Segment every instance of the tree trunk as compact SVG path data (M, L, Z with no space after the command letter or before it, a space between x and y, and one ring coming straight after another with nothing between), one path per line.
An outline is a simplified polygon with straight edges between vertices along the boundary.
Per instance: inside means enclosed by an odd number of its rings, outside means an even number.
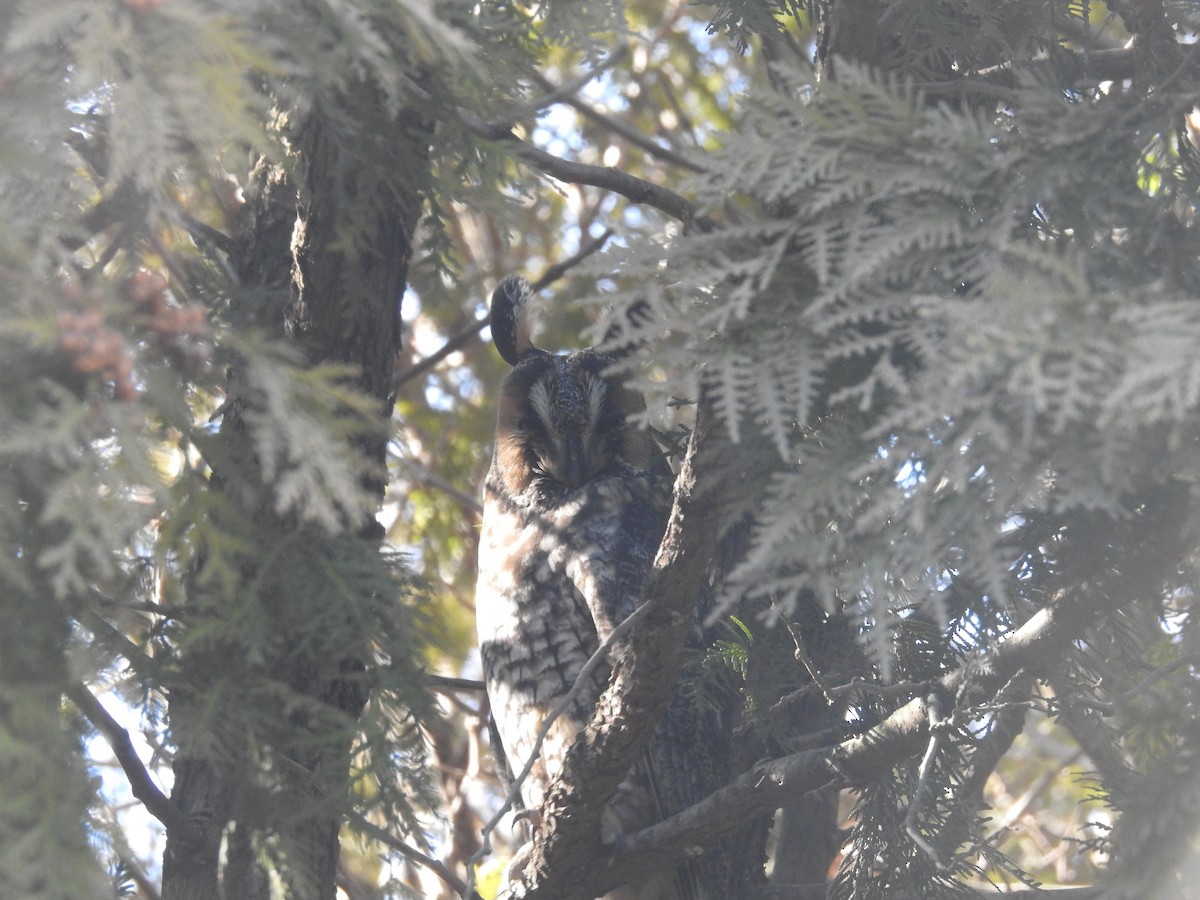
M287 176L279 166L260 164L249 187L232 264L239 277L245 317L295 343L310 363L347 363L359 370L359 388L378 402L380 425L376 435L355 447L381 474L368 485L382 501L387 428L393 402L392 377L400 337L399 314L428 167L428 122L402 113L385 128L366 136L345 131L378 126L382 106L372 89L358 84L324 103L336 104L339 115L329 115L323 101L315 101L291 136L297 163ZM322 726L306 713L280 709L275 727L291 728L295 738L280 754L295 770L271 772L277 795L301 801L286 814L262 808L244 788L257 761L249 756L214 762L211 753L186 739L207 702L203 690L172 690L169 715L176 743L174 802L202 828L203 840L186 846L178 835L168 835L163 874L163 900L251 900L269 897L270 880L261 863L262 841L276 838L289 848L285 878L288 897L318 900L334 897L339 854L340 800L347 795L350 741L334 742L312 731ZM246 513L265 537L294 536L301 526L278 515L269 487L246 475L257 471L234 371L218 438L221 457L234 461L233 474L215 472L209 487ZM369 651L330 664L331 653L346 653L316 644L299 649L285 645L270 665L290 690L357 720L367 699L359 675ZM220 647L185 657L183 676L191 685L226 676ZM383 534L373 517L351 525L359 540L377 548ZM346 541L317 529L305 529L304 550L318 552L322 542ZM247 586L261 577L266 560L251 560L241 578ZM341 239L350 226L366 237L351 251ZM303 601L281 596L281 608Z

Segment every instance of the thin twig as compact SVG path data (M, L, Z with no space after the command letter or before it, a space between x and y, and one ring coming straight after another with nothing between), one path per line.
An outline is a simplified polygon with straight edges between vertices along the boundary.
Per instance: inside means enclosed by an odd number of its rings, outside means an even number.
M1118 696L1112 701L1107 702L1087 700L1076 701L1081 705L1098 711L1107 716L1115 714L1120 707L1139 698L1158 680L1182 667L1200 663L1200 653L1192 653L1181 657L1156 668L1142 681L1134 687Z
M710 220L696 218L696 207L687 199L663 186L637 177L616 168L591 165L557 157L519 138L507 122L487 122L466 109L456 109L451 111L454 118L473 135L486 141L500 142L510 147L517 158L547 175L568 183L589 185L614 192L636 203L653 207L688 225L695 223L704 228L712 227ZM402 75L401 80L412 96L431 106L436 106L433 96L409 77ZM438 107L440 113L445 115L445 107Z
M137 754L127 731L118 723L84 684L75 681L66 687L65 694L105 738L127 777L134 797L141 801L149 813L161 822L170 834L188 844L199 843L202 839L200 828L176 806L174 802L158 788Z
M996 824L994 832L1001 833L1014 825L1034 802L1042 792L1057 780L1066 768L1078 760L1085 752L1081 746L1074 746L1054 761L1034 782L1022 795L1004 806L1004 813Z
M554 178L568 183L589 185L616 193L639 205L650 206L687 225L696 224L705 229L712 228L712 223L705 217L697 218L697 208L693 203L670 189L630 174L618 168L592 165L557 157L511 134L490 138L511 147L514 155L523 162Z
M179 607L171 607L158 603L127 600L119 600L104 593L97 588L93 587L88 590L88 596L101 605L122 611L141 612L169 619L181 619L187 616L187 611Z
M388 831L371 822L358 813L352 813L347 817L351 826L373 839L398 852L408 860L430 870L440 878L465 900L481 900L471 887L461 879L442 862L431 857L389 833Z
M490 318L487 314L461 329L449 337L441 348L411 365L395 376L394 384L397 388L409 381L418 377L433 369L451 354L461 349L479 334L490 323Z
M485 315L449 337L441 348L416 362L395 376L394 387L398 388L407 382L428 372L450 355L463 347L478 335L490 322L490 315ZM576 253L548 267L539 279L530 285L535 293L564 276L569 270L601 249L613 234L612 229L606 229L602 234L584 243Z
M830 691L830 687L826 680L820 673L807 650L803 635L795 624L788 617L783 615L777 604L772 601L773 605L782 618L795 646L795 658L801 662L829 705L833 705L835 701Z
M413 483L424 486L444 494L460 506L465 513L476 517L482 516L483 505L477 498L461 490L449 482L411 460L406 458L403 462L402 473Z
M445 864L433 858L393 835L385 829L371 822L358 812L351 810L346 813L347 823L361 832L403 855L406 859L432 871L460 895L463 900L481 900L472 888L455 875ZM285 754L280 754L279 758L287 768L311 786L317 783L311 770Z
M578 251L570 256L551 265L544 271L542 275L531 284L531 290L535 292L539 291L561 278L570 270L595 253L602 249L615 232L610 228L606 228L601 234L583 243Z
M570 106L586 118L594 122L607 131L614 133L645 152L649 155L668 163L695 172L704 172L704 168L695 162L670 148L660 145L641 132L622 121L606 114L577 96L564 96L561 101ZM545 89L550 90L554 85L542 75L535 75L536 80Z
M143 649L94 609L82 602L73 612L73 616L80 625L90 630L99 637L101 636L118 646L120 652L129 660L134 663L147 658ZM103 596L100 592L92 590L92 596Z
M579 75L557 88L551 87L546 94L514 108L508 116L501 120L485 121L467 109L459 108L453 110L454 118L471 132L487 140L495 140L511 134L515 121L533 114L576 93L590 82L628 55L628 47L622 46L613 51L607 58L593 69ZM401 80L406 88L415 98L429 105L437 105L434 96L408 76L402 75ZM439 111L444 112L444 108L439 105Z
M850 682L829 688L829 692L834 698L857 692L869 692L884 697L912 696L929 690L932 682L926 680L918 682L904 681L888 684L868 681L856 676Z
M573 97L589 83L622 60L628 55L628 46L624 45L614 50L608 57L594 68L579 75L556 87L545 77L535 73L533 78L546 93L527 104L523 105L515 118L540 110L559 102L571 103Z
M456 678L434 675L426 675L426 680L429 686L435 690L450 692L466 691L481 692L486 690L484 682L472 679Z
M918 815L925 801L925 796L928 792L934 764L943 739L944 726L948 723L942 714L940 696L933 691L926 699L926 707L928 715L929 741L918 771L919 775L917 785L912 795L904 821L905 830L914 843L933 860L939 871L946 868L939 851L921 834L918 822Z
M1132 48L1123 47L1090 51L1086 54L1071 53L1067 58L1073 63L1096 78L1108 80L1118 80L1131 77L1136 53ZM988 79L995 76L1009 74L1015 67L1013 61L1008 61L977 70L974 74L979 78ZM1053 57L1044 54L1029 61L1028 65L1057 65L1062 63L1063 57ZM977 89L980 83L976 81L972 84Z

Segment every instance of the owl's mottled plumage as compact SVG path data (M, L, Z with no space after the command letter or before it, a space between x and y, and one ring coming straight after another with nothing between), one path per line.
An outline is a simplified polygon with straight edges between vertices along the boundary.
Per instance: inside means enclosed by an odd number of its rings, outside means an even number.
M569 689L601 640L642 602L642 589L663 533L670 507L672 475L650 433L626 422L644 407L641 396L607 374L614 358L590 349L556 356L533 347L520 310L529 298L529 286L520 278L508 278L496 289L492 301L492 336L503 358L514 367L500 385L494 455L486 484L476 600L478 633L485 678L499 742L513 772L519 772L532 752L535 737L551 710ZM664 757L652 748L614 798L605 820L625 832L648 825L692 799L672 781L682 773L658 771L652 759ZM589 720L609 674L603 665L566 713L554 723L520 795L527 809L538 810L568 748ZM653 899L693 896L672 871L652 884L633 886L608 896Z

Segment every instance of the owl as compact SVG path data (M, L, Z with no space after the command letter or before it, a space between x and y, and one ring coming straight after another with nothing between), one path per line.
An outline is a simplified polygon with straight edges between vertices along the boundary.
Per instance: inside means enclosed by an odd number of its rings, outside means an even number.
M557 356L532 345L526 314L532 290L522 278L510 277L498 285L491 302L491 330L497 350L512 368L500 384L493 460L486 479L476 598L477 626L482 662L499 748L512 773L520 772L534 750L535 738L552 709L572 687L585 663L609 633L641 603L643 586L666 526L671 501L672 473L650 432L629 423L645 407L642 397L609 373L615 358L592 349ZM687 722L683 728L663 728L604 813L605 828L624 833L652 824L690 800L671 780L692 767L685 759L678 767L666 743L696 742ZM610 671L603 665L551 728L519 793L526 809L537 814L571 744L590 719ZM684 870L673 870L644 884L625 886L607 897L649 900L698 896Z

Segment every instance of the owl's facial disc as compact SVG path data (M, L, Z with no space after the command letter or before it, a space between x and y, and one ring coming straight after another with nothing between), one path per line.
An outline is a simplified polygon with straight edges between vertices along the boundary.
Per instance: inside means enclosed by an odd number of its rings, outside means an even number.
M606 414L607 383L599 376L571 365L565 363L554 368L553 375L535 384L530 393L530 405L533 412L529 436L538 460L537 466L542 476L569 490L578 489L600 473L612 460L612 442L599 433L601 424L611 427L614 421L613 414Z
M510 496L517 497L534 487L538 503L557 503L595 479L615 470L618 462L640 470L661 459L648 432L628 425L628 419L645 409L640 396L607 373L613 358L586 349L566 357L541 353L522 359L502 382L498 404L497 439L497 472Z

